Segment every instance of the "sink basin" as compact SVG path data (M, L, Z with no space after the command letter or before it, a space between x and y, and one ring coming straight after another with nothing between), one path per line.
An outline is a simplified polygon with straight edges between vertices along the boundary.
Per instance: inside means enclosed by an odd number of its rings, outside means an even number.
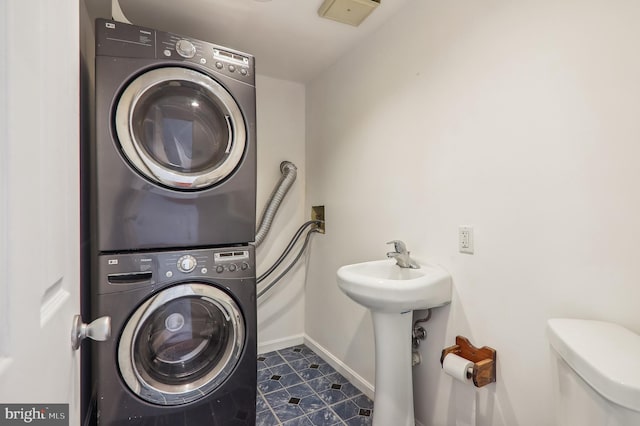
M412 373L412 311L438 307L451 302L451 279L449 274L440 267L433 265L421 264L419 269L402 268L397 265L395 259L386 259L343 266L337 270L337 279L340 289L351 299L370 310L373 322L375 342L375 392L372 426L415 426L414 415Z
M402 313L407 311L427 309L444 305L451 301L451 279L449 273L436 265L420 264L420 269L399 268L394 259L380 260L347 265L338 269L337 274L339 287L346 295L359 304L372 310L390 313Z

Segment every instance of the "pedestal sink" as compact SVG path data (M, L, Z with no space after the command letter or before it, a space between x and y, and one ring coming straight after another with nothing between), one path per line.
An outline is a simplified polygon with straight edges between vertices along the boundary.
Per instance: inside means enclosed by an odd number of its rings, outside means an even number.
M411 352L412 316L413 310L429 309L448 304L451 300L451 277L446 271L436 265L420 264L420 269L400 268L392 258L343 266L337 270L337 279L339 287L348 297L371 311L373 321L375 341L375 369L376 375L373 422L373 426L414 426L413 394Z

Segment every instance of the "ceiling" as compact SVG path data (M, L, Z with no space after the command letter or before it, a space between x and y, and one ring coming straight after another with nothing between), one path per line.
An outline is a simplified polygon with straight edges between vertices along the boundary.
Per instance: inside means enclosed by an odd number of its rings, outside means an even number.
M290 81L306 82L312 79L392 17L408 0L384 0L358 28L319 17L317 11L323 0L182 0L178 1L156 0L120 0L120 6L127 19L135 24L188 36L250 53L256 57L256 73Z

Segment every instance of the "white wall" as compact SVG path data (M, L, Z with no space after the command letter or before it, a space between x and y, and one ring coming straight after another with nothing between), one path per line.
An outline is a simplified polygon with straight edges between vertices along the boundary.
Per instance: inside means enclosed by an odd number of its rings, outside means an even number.
M373 336L369 314L342 295L335 284L335 271L340 265L384 257L389 239L403 239L416 257L437 262L452 272L455 288L452 306L435 310L433 319L425 325L430 335L422 349L423 364L415 370L416 418L425 425L452 425L465 407L455 404L462 390L440 371L439 352L461 333L478 346L489 345L498 350L498 382L480 390L478 426L541 426L553 424L550 352L544 331L549 317L580 317L616 321L640 333L640 260L637 241L640 237L640 54L640 2L619 0L434 1L412 1L389 24L311 83L307 89L307 205L325 204L328 234L315 240L307 278L306 333L368 380L373 381ZM474 225L476 254L467 256L457 252L457 226Z
M259 274L265 271L278 257L297 229L307 218L304 207L305 177L305 87L300 84L259 75L256 80L257 102L257 208L259 217L281 175L280 164L284 159L292 162L298 167L297 178L281 205L267 237L257 251L257 269ZM275 342L276 346L284 340L284 344L304 332L304 264L302 263L287 275L276 287L260 299L258 306L258 343L260 348Z

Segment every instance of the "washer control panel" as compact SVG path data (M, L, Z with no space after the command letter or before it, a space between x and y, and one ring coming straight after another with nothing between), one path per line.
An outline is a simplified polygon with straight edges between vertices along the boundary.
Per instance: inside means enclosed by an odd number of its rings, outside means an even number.
M220 278L245 278L255 275L254 267L253 252L251 247L235 247L233 248L223 248L207 250L192 250L181 252L168 252L163 254L164 260L159 262L162 270L161 273L165 278L175 279L189 277L206 276Z
M253 246L238 246L233 247L140 253L106 254L99 256L99 270L100 278L97 284L97 294L125 291L145 286L156 286L191 280L205 279L222 282L226 280L245 280L255 283L255 262Z

